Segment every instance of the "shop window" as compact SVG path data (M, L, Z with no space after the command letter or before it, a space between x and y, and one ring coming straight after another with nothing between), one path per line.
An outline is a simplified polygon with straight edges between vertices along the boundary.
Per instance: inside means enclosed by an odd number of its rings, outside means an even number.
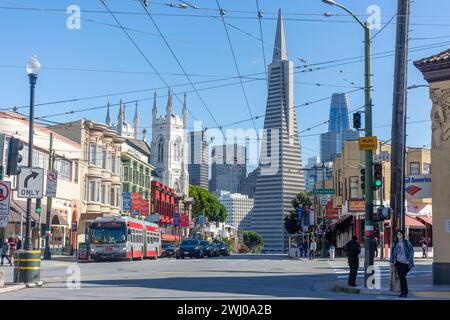
M419 175L420 173L420 163L416 162L411 162L410 165L410 175Z

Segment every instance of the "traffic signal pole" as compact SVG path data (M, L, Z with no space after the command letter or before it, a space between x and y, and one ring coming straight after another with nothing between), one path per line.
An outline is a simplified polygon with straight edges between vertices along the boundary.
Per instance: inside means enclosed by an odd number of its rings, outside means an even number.
M43 260L51 260L50 239L51 227L50 223L52 203L52 197L47 197L47 204L45 230L45 244L44 255ZM53 138L53 133L50 133L50 139L49 156L48 171L54 170L53 169L54 165L54 161Z
M374 232L373 217L373 196L374 192L373 179L373 168L372 164L373 160L373 154L372 150L366 150L365 153L365 256L364 266L365 274L365 279L364 283L367 288L368 284L367 282L371 274L368 274L368 268L374 264L373 236ZM365 38L365 136L368 137L372 136L372 102L371 65L371 35L369 22L364 22Z

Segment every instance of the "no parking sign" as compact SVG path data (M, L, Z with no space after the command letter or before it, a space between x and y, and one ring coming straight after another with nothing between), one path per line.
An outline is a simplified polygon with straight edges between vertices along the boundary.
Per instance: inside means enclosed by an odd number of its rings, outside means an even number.
M8 224L8 218L10 206L11 183L12 182L6 181L0 181L0 227L2 227L6 228Z

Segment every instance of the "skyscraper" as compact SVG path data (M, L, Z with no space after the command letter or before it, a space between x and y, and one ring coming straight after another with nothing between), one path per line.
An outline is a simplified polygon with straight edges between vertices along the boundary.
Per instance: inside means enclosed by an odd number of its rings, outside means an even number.
M285 34L284 29L283 17L280 9L278 15L277 27L272 61L268 68L268 93L264 126L259 164L260 168L257 178L255 194L255 205L252 215L252 229L261 234L264 239L264 245L263 252L287 252L287 232L284 226L284 217L293 210L291 201L297 193L304 190L304 178L301 169L301 154L294 102L293 73L293 62L288 60Z
M347 94L343 93L333 93L330 106L329 123L328 132L320 135L321 160L325 162L333 162L336 156L340 154L345 141L358 139L359 135L359 132L350 128L349 109L349 100Z
M241 193L246 177L246 147L236 144L213 146L211 154L211 178L209 191L214 193L222 191L228 191L232 193Z
M202 130L190 132L188 141L189 147L189 161L188 165L189 181L190 184L202 187L208 190L208 172L209 156L208 143L205 138L204 131Z

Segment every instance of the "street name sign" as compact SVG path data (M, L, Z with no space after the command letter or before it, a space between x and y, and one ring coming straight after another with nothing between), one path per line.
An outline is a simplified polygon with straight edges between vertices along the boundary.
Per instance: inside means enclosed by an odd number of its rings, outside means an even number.
M320 199L320 205L326 205L328 202L329 201L327 196L321 196Z
M44 189L43 185L44 179L44 172L43 168L38 168L22 167L22 170L18 176L18 184L17 188L18 192L18 198L42 198Z
M56 170L52 170L47 172L47 183L46 196L49 197L56 197L57 184L57 180L58 174Z
M384 152L374 155L373 158L374 162L386 161L390 161L390 153L386 151L382 151Z
M377 137L375 136L370 136L368 137L360 137L359 140L359 149L362 150L376 150L377 148Z
M335 194L335 189L313 189L313 194L326 195L331 194L331 195Z
M8 218L10 206L11 190L11 182L7 181L0 181L0 227L6 228L8 224Z

